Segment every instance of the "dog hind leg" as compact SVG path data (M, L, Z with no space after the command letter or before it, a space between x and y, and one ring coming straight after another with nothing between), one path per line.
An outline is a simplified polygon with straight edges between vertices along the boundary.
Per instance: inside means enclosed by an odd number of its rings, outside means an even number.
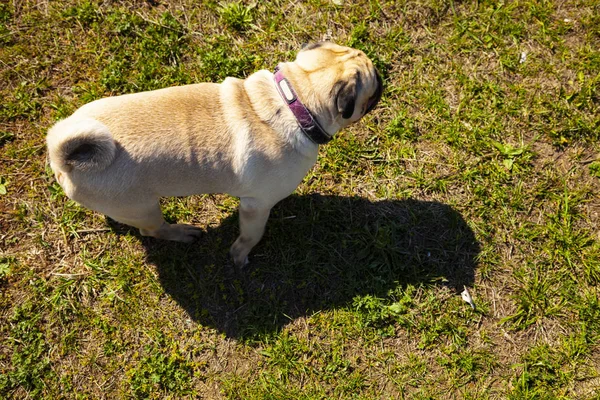
M169 224L164 219L158 201L144 206L139 205L134 209L130 209L124 212L120 209L117 215L106 214L116 221L138 228L142 236L147 236L154 237L159 239L190 243L196 240L202 233L202 229L189 224Z

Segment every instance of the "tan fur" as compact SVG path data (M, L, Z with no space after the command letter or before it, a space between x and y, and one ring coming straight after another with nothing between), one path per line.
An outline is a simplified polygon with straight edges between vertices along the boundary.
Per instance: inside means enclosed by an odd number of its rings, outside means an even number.
M277 91L271 72L262 70L243 80L228 77L222 84L202 83L101 99L83 106L70 117L55 124L48 132L47 142L51 166L67 196L87 207L105 214L118 221L137 227L143 235L172 240L190 242L199 235L200 229L181 224L167 224L163 219L158 202L160 197L210 193L227 193L240 198L240 235L230 250L236 265L244 265L250 251L262 237L271 206L291 193L316 161L318 148L299 128L297 121ZM381 92L380 81L372 64L362 52L325 42L300 52L295 61L282 64L282 70L301 100L330 136L363 116L368 102L377 101ZM359 90L350 98L355 104L351 118L342 118L336 92L341 87L349 88L358 71L361 77Z

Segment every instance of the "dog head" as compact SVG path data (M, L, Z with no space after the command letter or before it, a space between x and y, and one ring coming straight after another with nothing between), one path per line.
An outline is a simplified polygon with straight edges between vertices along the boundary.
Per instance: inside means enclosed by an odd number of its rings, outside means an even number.
M329 42L319 42L305 47L300 51L293 63L286 63L283 71L293 86L302 102L313 114L328 133L332 134L360 119L374 108L380 100L383 88L382 79L371 61L362 51L342 46Z

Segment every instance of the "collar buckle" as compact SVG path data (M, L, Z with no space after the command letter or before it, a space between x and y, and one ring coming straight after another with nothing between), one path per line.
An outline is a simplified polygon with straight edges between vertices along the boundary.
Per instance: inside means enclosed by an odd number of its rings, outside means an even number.
M316 144L325 144L332 140L332 136L328 135L309 111L300 100L287 79L282 74L279 65L275 68L274 75L274 80L278 91L280 95L288 105L288 106L296 118L301 129L308 138Z

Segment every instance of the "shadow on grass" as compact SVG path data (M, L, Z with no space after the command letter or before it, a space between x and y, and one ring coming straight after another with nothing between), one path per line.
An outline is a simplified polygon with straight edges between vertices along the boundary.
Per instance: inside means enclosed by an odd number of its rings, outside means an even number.
M148 261L156 266L163 289L184 308L192 319L204 325L214 327L228 336L238 339L248 339L275 332L292 319L322 310L350 305L356 296L369 294L384 297L390 289L407 284L447 285L457 290L473 282L479 246L472 231L457 211L442 203L411 200L371 202L360 198L315 195L305 196L293 195L279 203L272 211L265 235L250 255L250 265L240 270L233 268L227 252L238 232L238 215L232 215L216 228L209 228L197 243L189 245L160 241L144 238Z

